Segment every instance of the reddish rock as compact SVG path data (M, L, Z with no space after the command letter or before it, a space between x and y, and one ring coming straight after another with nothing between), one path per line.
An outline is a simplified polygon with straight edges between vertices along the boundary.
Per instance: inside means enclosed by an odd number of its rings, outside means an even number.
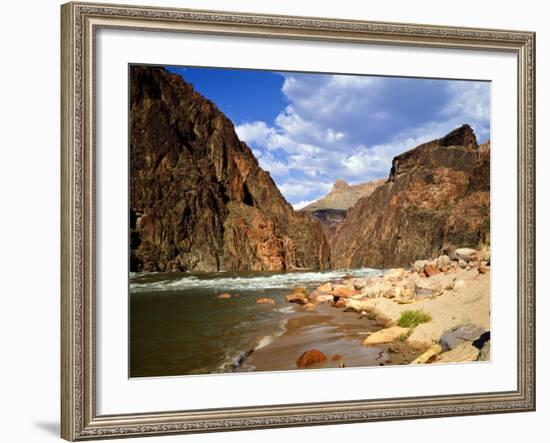
M486 266L480 265L478 269L478 272L481 274L487 274L489 272L489 268Z
M294 303L302 305L304 305L309 302L308 301L306 297L303 293L299 293L298 292L290 294L289 294L285 296L285 298L286 302L290 303Z
M344 357L343 356L339 354L334 354L336 355L332 356L331 361L334 361L343 360Z
M361 292L357 290L349 288L343 287L338 287L333 290L332 293L334 296L344 298L352 297L352 296L360 294Z
M217 296L218 299L229 299L231 298L231 294L227 293L222 293Z
M462 247L476 247L480 242L485 243L489 242L490 204L490 149L479 150L473 131L467 124L440 139L429 142L394 157L387 182L377 188L367 197L362 198L348 211L345 219L331 239L331 264L337 268L350 268L367 267L384 268L404 266L427 257L436 257Z
M275 304L275 301L271 298L265 297L263 298L258 298L256 301L257 304Z
M307 297L309 296L309 293L307 289L303 287L297 286L292 289L293 294L294 293L300 293Z
M282 271L298 269L326 269L330 266L328 242L320 225L306 212L295 212L279 191L269 173L263 170L247 145L238 139L232 122L211 102L194 90L192 85L161 67L145 66L130 66L130 271L212 271L227 270Z
M333 307L338 308L342 308L346 307L346 302L344 298L339 298L333 305Z
M308 367L312 365L325 362L327 359L326 355L320 351L316 349L312 349L305 352L297 359L296 364L299 368L303 368Z
M426 264L424 268L424 272L428 278L439 273L440 272L436 267L431 264Z
M321 303L331 303L334 301L334 297L332 294L320 293L314 292L314 293L310 295L309 299L314 303L320 304Z
M320 286L316 289L316 291L325 292L329 292L333 290L333 286L332 283L328 282Z

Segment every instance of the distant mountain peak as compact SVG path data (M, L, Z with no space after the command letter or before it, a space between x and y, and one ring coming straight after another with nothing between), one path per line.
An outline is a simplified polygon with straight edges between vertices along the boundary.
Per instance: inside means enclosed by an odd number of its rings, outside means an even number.
M346 210L352 206L361 198L370 195L374 189L383 183L385 179L376 180L355 185L351 185L341 178L335 181L331 191L327 195L302 209L310 212L329 209L334 210Z
M334 183L333 187L331 192L344 190L350 188L350 186L345 180L341 179L337 179Z

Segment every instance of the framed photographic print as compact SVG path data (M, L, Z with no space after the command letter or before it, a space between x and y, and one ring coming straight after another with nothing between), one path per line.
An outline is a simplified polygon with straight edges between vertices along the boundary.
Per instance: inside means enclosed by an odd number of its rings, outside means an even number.
M341 423L535 410L535 205L535 34L526 32L97 4L77 3L62 5L62 437L70 440Z

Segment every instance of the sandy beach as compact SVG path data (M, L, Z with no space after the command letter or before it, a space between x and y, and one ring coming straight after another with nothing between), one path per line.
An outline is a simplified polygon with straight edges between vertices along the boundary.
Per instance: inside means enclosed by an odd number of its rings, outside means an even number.
M297 369L296 362L298 356L311 349L317 349L327 356L327 361L311 364L309 369L348 366L358 367L375 366L382 366L392 364L408 364L421 353L421 349L400 341L372 347L362 346L362 341L371 333L381 329L385 322L363 316L359 313L333 307L329 304L321 304L313 312L297 306L296 312L289 320L286 326L286 332L271 343L253 352L241 369L261 371Z

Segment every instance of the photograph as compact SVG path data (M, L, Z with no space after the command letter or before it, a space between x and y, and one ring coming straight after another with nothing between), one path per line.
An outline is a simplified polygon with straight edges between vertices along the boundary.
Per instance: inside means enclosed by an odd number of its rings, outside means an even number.
M515 14L495 15L492 5L458 9L446 18L433 6L333 4L310 6L277 2L229 8L207 1L195 10L192 4L135 5L71 2L61 5L56 49L60 82L47 82L31 66L13 71L30 85L58 84L60 88L34 88L54 96L60 112L55 122L50 108L35 121L59 132L59 163L40 162L40 173L55 172L59 180L29 181L29 194L15 219L34 242L39 204L52 205L35 194L50 185L58 195L59 272L46 272L59 279L59 314L34 311L58 324L58 338L59 388L49 380L61 399L59 435L69 441L234 431L236 439L276 436L274 432L312 432L324 425L320 440L340 439L346 423L362 426L371 438L385 438L389 428L415 426L416 419L430 418L430 427L400 432L415 441L441 435L463 437L463 416L486 416L472 432L492 439L498 426L487 426L488 417L537 409L536 233L537 50L542 15L519 26ZM19 267L29 259L7 255ZM462 424L449 432L449 420ZM23 237L7 235L19 245ZM13 88L21 106L28 105ZM18 178L29 176L11 168Z
M277 371L324 370L405 365L490 362L491 354L491 80L380 76L342 72L304 72L132 63L128 65L128 240L129 378Z

